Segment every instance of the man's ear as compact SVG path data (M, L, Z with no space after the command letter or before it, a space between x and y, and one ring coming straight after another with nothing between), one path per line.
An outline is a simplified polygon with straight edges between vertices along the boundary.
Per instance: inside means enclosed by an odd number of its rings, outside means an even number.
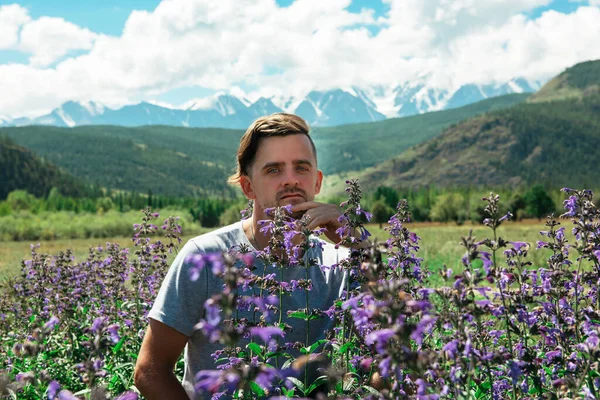
M251 200L254 200L256 197L252 184L250 177L246 175L242 175L239 182L242 190L246 197Z
M317 173L317 178L315 190L315 194L319 194L320 192L321 187L323 178L323 174L321 170L318 170Z

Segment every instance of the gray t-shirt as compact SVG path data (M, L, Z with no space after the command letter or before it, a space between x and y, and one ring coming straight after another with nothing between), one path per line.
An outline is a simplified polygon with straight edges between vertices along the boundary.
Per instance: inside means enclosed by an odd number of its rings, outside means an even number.
M190 265L185 262L190 255L229 251L233 247L239 247L242 243L253 249L244 232L241 221L192 239L181 249L168 272L150 312L149 317L173 328L190 338L184 351L185 369L183 385L191 399L202 398L194 392L194 377L198 371L217 368L211 355L223 345L209 343L200 330L194 328L203 316L205 300L222 289L221 282L212 273L209 267L203 269L198 280L191 282L188 270ZM309 293L309 307L324 310L329 309L344 290L346 274L336 268L332 269L313 267L309 267L309 277L312 281L313 289ZM331 244L323 241L323 251L317 246L309 256L318 259L319 265L328 266L336 264L348 255L348 249L341 247L337 249ZM286 333L283 342L304 342L306 338L305 321L293 318L285 319L292 327L292 331ZM327 330L333 328L333 321L326 317L310 321L310 344L324 337ZM283 298L283 311L285 316L287 311L306 308L306 292L293 292ZM304 267L285 267L283 271L283 281L306 279L306 271ZM272 268L269 273L278 271Z

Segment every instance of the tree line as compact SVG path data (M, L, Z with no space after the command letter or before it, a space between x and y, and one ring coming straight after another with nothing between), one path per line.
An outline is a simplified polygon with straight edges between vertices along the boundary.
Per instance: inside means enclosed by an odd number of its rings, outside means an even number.
M16 213L28 212L32 214L66 211L74 213L86 213L101 214L111 211L123 213L142 209L148 206L157 210L166 208L173 209L186 214L186 218L204 227L215 227L231 223L240 219L240 210L247 207L247 200L241 197L233 198L207 197L183 197L155 195L150 191L145 194L130 192L105 190L100 197L77 197L65 196L56 188L52 188L47 196L37 197L25 190L16 190L9 193L5 200L0 202L0 217ZM363 203L365 208L373 214L373 222L384 224L393 214L399 199L408 199L413 221L435 221L462 224L466 222L480 223L484 217L484 210L482 198L489 194L489 190L465 187L443 188L432 186L416 188L404 188L396 189L380 185L374 192L365 194ZM518 221L524 218L543 218L551 213L560 214L565 196L558 188L550 188L540 185L534 185L529 187L493 189L505 199L503 212L510 211ZM339 204L343 198L331 197L320 201Z

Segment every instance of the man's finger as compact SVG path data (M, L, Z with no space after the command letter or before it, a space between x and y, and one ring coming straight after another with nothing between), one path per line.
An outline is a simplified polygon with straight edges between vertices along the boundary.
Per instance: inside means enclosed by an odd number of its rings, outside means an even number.
M320 203L309 201L310 202L305 202L296 204L292 206L291 211L294 212L300 211L307 210L318 207L322 205L324 205L324 203Z

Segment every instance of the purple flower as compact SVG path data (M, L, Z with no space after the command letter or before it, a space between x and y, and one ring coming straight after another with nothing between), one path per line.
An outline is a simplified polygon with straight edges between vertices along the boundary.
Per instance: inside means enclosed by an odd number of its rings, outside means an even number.
M552 362L556 359L558 359L562 357L562 352L559 348L558 350L546 352L546 357L548 362L550 363Z
M579 207L577 203L577 198L575 195L571 195L568 199L564 201L564 208L568 211L563 215L565 216L574 217L577 213L579 211Z
M447 352L449 358L455 358L457 353L458 349L459 340L455 339L443 346L442 350Z
M59 320L56 316L52 316L49 321L45 323L44 328L44 330L50 331L54 329L57 324L58 326Z
M250 334L254 336L255 335L259 336L266 344L273 336L278 336L283 337L284 333L281 328L275 327L269 326L271 327L256 327L250 328Z
M61 390L59 394L58 395L58 400L81 400L71 392L67 390Z
M30 371L26 372L20 372L16 375L15 380L18 382L27 382L32 381L35 377L34 373Z
M418 323L415 329L410 336L416 342L420 345L422 344L424 334L429 332L433 328L436 318L429 315L424 315Z
M135 392L129 391L120 395L120 396L115 399L118 400L136 400L138 399L138 395Z
M385 354L385 347L388 341L395 336L396 332L392 329L387 328L372 332L366 336L365 341L366 344L369 345L375 344L376 350L379 354Z
M390 377L391 369L391 365L392 361L391 356L389 356L385 358L379 363L379 368L382 376L385 377Z
M517 384L518 378L522 376L522 370L520 369L526 365L526 363L522 361L516 361L512 360L510 361L509 362L509 375L512 379L513 384Z
M56 396L60 388L60 384L55 380L54 380L49 383L47 390L47 394L48 400L53 400Z
M527 249L529 246L529 244L525 242L520 242L516 241L518 242L510 242L514 247L514 249L518 252L523 248Z
M482 260L484 269L487 275L490 271L490 267L494 264L491 258L491 254L487 252L482 251L480 252L479 253L480 259Z
M273 381L279 377L276 369L272 368L265 368L255 377L255 381L261 388L267 389L271 387Z
M108 325L107 329L110 335L112 343L118 343L120 339L120 337L118 333L119 327L119 325L115 324L113 324L109 326Z
M506 215L502 216L498 221L498 222L502 222L506 220L510 220L513 216L513 215L509 210Z
M91 330L94 333L98 333L102 327L104 323L106 318L104 317L99 317L95 319L92 325Z
M222 383L221 377L223 372L215 370L200 370L196 375L196 384L194 385L196 392L206 392L215 393L220 387Z

